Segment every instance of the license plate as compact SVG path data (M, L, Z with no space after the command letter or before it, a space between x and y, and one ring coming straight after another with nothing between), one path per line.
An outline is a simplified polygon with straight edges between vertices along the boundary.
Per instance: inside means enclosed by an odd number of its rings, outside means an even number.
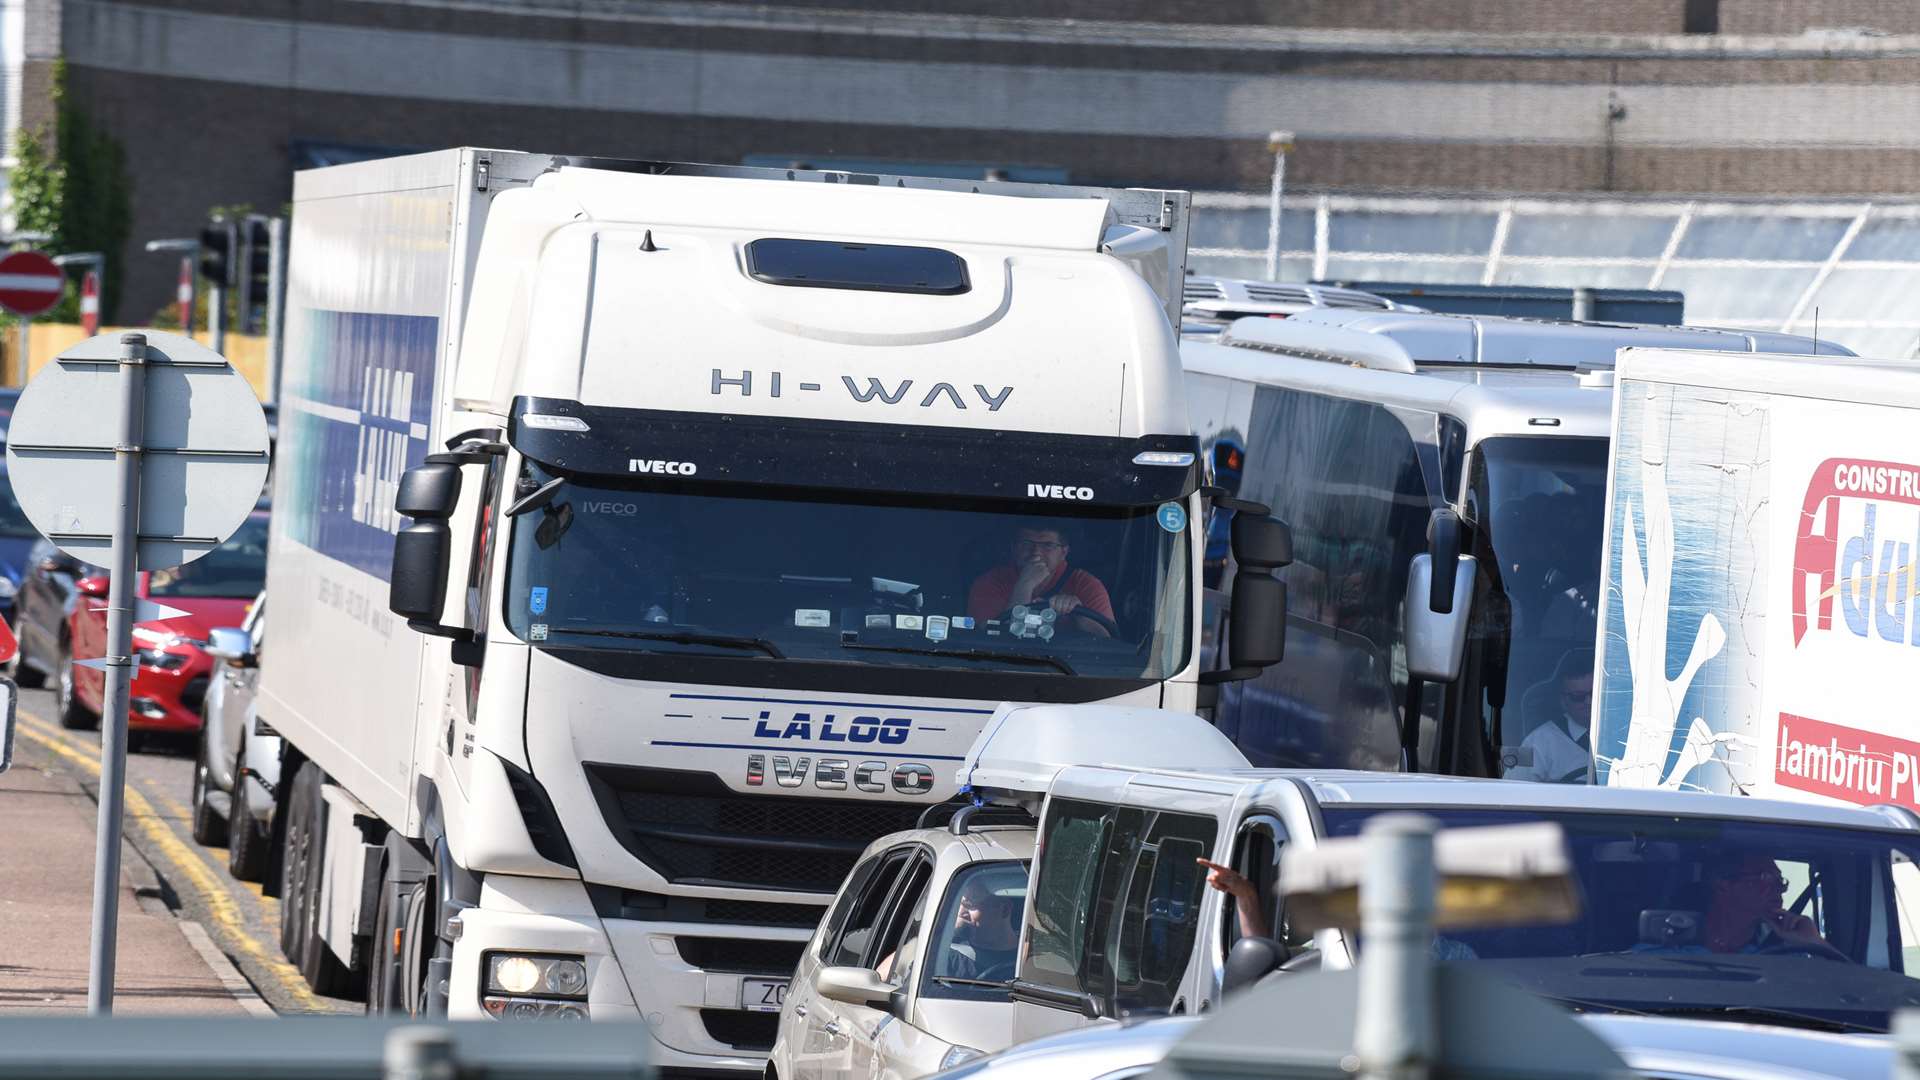
M759 1012L779 1012L783 1006L789 983L787 979L764 979L746 978L741 980L741 1008L746 1011Z

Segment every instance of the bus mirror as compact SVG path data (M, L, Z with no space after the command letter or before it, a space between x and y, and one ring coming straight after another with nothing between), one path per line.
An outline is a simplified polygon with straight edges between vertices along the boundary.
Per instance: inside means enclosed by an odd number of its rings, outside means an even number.
M1261 670L1279 663L1284 657L1287 603L1287 586L1265 570L1242 569L1235 576L1229 621L1228 656L1229 668L1243 678L1251 677Z
M1230 543L1234 559L1241 567L1268 570L1285 567L1293 561L1291 530L1286 523L1264 514L1256 515L1237 513L1231 522Z
M1432 511L1427 532L1428 550L1434 565L1443 568L1453 567L1461 557L1462 548L1461 523L1457 513L1448 507ZM1444 572L1431 575L1428 604L1433 612L1444 615L1452 612L1456 595L1454 574Z
M1404 606L1407 667L1411 674L1426 681L1450 683L1458 679L1465 649L1476 563L1472 556L1455 556L1445 587L1435 582L1437 560L1432 553L1421 553L1412 557ZM1445 611L1438 610L1434 599L1444 593L1447 602Z

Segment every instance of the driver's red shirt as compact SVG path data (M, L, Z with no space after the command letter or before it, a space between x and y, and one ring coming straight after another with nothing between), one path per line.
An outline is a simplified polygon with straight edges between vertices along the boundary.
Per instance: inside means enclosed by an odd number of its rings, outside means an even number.
M1064 564L1035 590L1035 598L1045 598L1060 594L1073 595L1084 606L1110 620L1114 619L1113 609L1105 586L1091 574ZM1018 570L1012 564L1002 564L980 575L971 586L967 606L969 615L977 620L991 619L1007 611L1012 605L1012 593L1017 582Z

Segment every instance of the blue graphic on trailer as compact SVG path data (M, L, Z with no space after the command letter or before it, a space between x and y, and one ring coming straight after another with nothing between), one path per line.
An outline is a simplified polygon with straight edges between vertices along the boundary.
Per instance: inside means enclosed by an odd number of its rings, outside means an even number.
M408 520L393 509L401 475L432 452L429 444L439 328L439 317L315 310L306 313L310 332L302 355L293 358L283 407L280 468L288 470L289 498L275 511L290 518L289 534L297 542L385 581L389 578L394 537Z

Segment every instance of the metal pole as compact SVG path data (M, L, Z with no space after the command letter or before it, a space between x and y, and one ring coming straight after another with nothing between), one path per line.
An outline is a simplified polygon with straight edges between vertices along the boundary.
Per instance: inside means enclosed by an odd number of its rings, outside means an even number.
M177 287L176 298L180 308L180 320L183 334L191 339L193 332L194 310L194 289L197 276L195 269L195 257L191 255L181 256L180 277Z
M242 335L254 333L254 322L250 302L251 257L254 215L244 215L237 224L236 243L230 249L233 259L229 267L229 280L235 295L234 331Z
M31 317L21 317L18 322L18 351L17 380L16 385L24 387L29 377L30 339Z
M133 616L146 388L146 337L140 333L123 334L119 368L120 406L119 438L115 450L116 467L115 494L119 513L111 541L107 636L103 670L105 682L102 710L102 763L99 794L88 1001L90 1014L104 1016L112 1013L129 698L131 675L131 633Z
M226 319L225 314L225 289L223 283L216 280L209 283L208 300L209 305L208 318L209 348L224 357Z
M1271 190L1271 197L1266 274L1268 281L1277 281L1280 258L1282 202L1286 156L1293 146L1293 136L1292 132L1274 131L1269 136L1269 148L1274 156Z
M1361 886L1361 919L1365 950L1359 961L1354 1053L1365 1080L1424 1080L1437 1057L1439 1042L1434 997L1433 941L1436 882L1433 848L1438 822L1418 813L1377 815L1365 828L1365 874Z
M267 391L267 402L277 402L279 396L284 330L284 296L286 256L286 221L277 216L269 219L269 289L267 315L268 354Z

